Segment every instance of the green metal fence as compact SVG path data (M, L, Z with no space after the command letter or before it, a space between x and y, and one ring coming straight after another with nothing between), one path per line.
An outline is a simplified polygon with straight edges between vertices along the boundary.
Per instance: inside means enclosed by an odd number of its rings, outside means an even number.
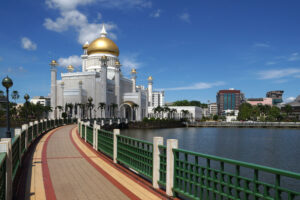
M6 153L0 153L0 200L5 200L6 190Z
M91 144L92 146L93 144L93 128L89 126L87 126L87 131L86 135L87 133L86 139L87 137L87 142Z
M82 125L82 138L85 138L85 125Z
M33 139L35 139L37 135L37 130L38 132L37 128L37 125L35 123L33 126Z
M29 126L28 129L28 143L30 144L32 140L32 126Z
M187 151L180 149L173 149L174 157L174 185L173 190L176 195L182 195L192 199L265 199L272 200L287 199L291 200L300 195L300 193L286 188L282 184L282 179L289 178L293 181L300 181L300 174L257 165L209 155ZM264 180L263 174L267 174L273 177L273 183L270 183Z
M25 130L21 132L21 153L23 154L25 151L26 150L25 145L25 141L26 137L25 139L26 130Z
M13 142L12 145L12 175L13 181L18 170L20 163L20 136L16 136L18 137L15 137Z
M42 132L42 122L39 122L38 125L38 134L41 134Z
M167 163L166 150L166 146L162 145L157 146L159 147L160 155L160 168L159 172L160 174L158 183L161 185L166 186L166 167Z
M145 141L132 138L126 136L118 135L117 138L117 161L128 166L129 167L135 170L141 174L151 179L152 179L153 161L153 144Z
M113 156L113 133L108 131L102 130L98 130L98 147L98 151L102 152L112 158Z

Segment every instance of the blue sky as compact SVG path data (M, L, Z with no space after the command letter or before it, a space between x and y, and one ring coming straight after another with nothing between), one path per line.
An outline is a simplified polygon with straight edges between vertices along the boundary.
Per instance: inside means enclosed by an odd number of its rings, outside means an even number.
M26 92L31 96L48 95L50 91L50 71L49 62L53 59L59 60L61 66L58 71L64 73L66 65L72 64L79 68L82 51L81 46L87 40L93 40L99 35L101 24L105 23L110 36L120 48L120 60L123 65L122 70L126 76L131 67L136 67L138 72L138 84L147 85L147 76L152 75L154 79L154 88L166 90L166 102L184 99L216 102L216 94L219 89L235 88L242 90L247 98L256 97L264 97L266 92L270 90L285 90L284 99L292 99L300 94L299 86L300 80L300 1L253 1L197 1L167 0L163 1L141 0L60 0L11 0L1 2L0 11L0 69L1 79L7 75L13 78L14 84L13 90L18 90L22 97Z

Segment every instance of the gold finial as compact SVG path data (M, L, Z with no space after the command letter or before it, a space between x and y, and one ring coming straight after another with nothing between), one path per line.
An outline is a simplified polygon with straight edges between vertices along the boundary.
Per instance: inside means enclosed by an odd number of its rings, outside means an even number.
M116 66L119 67L121 66L120 62L117 60L115 63Z
M71 65L70 64L67 68L68 72L73 72L74 71L74 67Z
M152 81L153 80L152 76L149 76L148 79L148 81Z
M57 66L59 64L55 61L57 60L52 60L50 63L51 66Z
M89 43L87 41L82 47L82 49L87 49L89 47Z
M135 73L136 74L137 73L135 68L132 68L131 72L132 74Z
M103 55L102 57L101 55L101 60L107 60L107 56Z

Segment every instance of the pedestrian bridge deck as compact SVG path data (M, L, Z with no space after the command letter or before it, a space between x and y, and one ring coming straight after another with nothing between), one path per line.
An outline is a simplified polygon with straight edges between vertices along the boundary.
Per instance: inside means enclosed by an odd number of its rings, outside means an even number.
M75 125L70 125L54 129L41 137L27 161L27 164L22 171L20 183L18 187L17 199L33 199L37 200L48 199L54 200L55 199L81 199L107 199L166 199L161 194L151 188L151 186L138 178L133 176L125 170L121 170L116 166L110 160L96 152L80 139L77 133L77 129Z

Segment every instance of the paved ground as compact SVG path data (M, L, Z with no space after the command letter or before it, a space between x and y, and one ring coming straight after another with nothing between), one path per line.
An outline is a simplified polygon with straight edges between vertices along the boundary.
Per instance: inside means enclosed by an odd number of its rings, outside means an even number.
M119 170L96 153L83 142L78 136L74 125L70 125L55 129L43 136L36 146L30 160L27 172L25 195L24 199L33 199L37 200L50 199L60 199L65 200L69 199L73 200L78 199L82 200L87 199L93 200L98 199L162 199L162 197L150 190Z

